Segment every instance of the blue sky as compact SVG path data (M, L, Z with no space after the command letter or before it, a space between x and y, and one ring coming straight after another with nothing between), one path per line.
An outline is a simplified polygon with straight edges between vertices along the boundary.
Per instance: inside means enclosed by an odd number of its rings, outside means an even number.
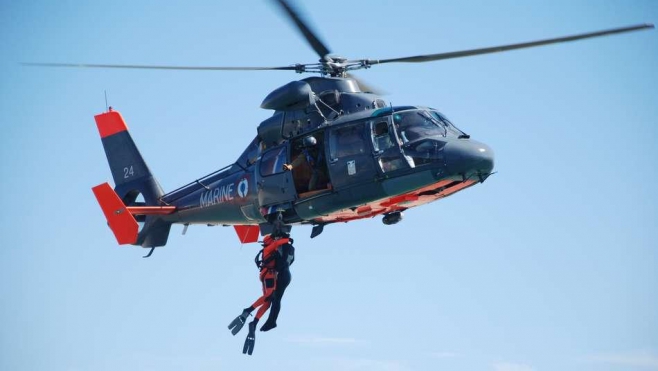
M309 240L310 228L294 228L298 255L277 330L258 334L254 357L241 355L245 332L233 338L225 326L260 293L253 259L257 245L240 245L232 228L212 227L173 228L168 245L144 260L145 249L117 246L89 188L112 179L92 116L105 110L104 90L111 105L122 113L150 168L167 191L233 162L255 134L256 125L271 113L257 107L270 91L300 76L287 72L179 72L52 69L19 67L21 61L193 65L283 65L315 62L316 56L269 1L121 1L108 2L64 1L0 2L0 113L0 199L4 210L0 227L0 369L99 370L259 369L316 370L658 370L658 254L655 233L658 222L658 167L658 32L649 31L499 54L431 63L377 66L358 75L391 93L385 98L396 105L415 104L437 107L469 135L495 149L497 174L484 183L436 203L409 210L400 224L385 227L379 219L329 226L319 238ZM332 51L353 58L384 58L474 48L658 21L658 3L651 1L440 2L427 0L394 1L313 1L304 2L305 10Z

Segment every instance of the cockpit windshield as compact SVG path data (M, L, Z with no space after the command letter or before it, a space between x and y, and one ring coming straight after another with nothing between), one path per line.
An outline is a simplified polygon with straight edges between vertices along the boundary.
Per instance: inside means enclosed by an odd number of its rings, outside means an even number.
M435 110L430 110L432 111L429 111L433 118L435 119L444 125L449 133L459 137L465 135L465 133L460 130L442 114L439 112Z
M447 132L446 126L436 119L434 116L423 110L410 110L397 113L393 115L394 122L398 136L402 140L402 144L406 144L420 139L432 137L445 137Z
M413 167L431 163L444 161L443 148L447 142L446 137L465 138L469 137L457 128L441 113L431 108L425 109L414 108L393 112L392 117L399 144L405 156Z
M451 136L462 137L466 135L453 124L441 113L433 109L426 110L420 109L415 109L397 112L393 114L393 118L398 136L404 145L422 139Z

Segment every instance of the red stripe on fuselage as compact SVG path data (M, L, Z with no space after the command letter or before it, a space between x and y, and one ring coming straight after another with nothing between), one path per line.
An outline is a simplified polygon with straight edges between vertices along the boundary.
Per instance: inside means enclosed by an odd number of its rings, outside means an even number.
M94 116L101 138L104 138L113 135L117 133L123 132L128 130L127 126L120 113L116 111L110 111L105 113Z
M476 180L469 180L458 182L451 180L443 180L425 187L403 194L372 202L361 206L354 210L350 209L346 209L334 212L322 217L314 219L318 222L346 222L366 218L371 218L379 215L397 211L401 211L428 203L455 193L475 184Z

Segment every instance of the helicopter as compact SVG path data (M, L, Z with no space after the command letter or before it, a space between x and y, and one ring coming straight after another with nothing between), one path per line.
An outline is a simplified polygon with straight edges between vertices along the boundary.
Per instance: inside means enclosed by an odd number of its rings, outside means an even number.
M485 181L494 173L494 153L489 146L473 139L449 120L442 112L430 107L414 105L389 106L378 92L352 75L352 71L389 63L419 63L486 54L653 28L651 23L536 41L469 50L385 59L350 59L333 54L288 0L276 0L278 4L320 58L317 63L272 67L194 67L90 64L39 64L45 66L187 70L285 70L319 75L291 82L272 91L261 103L261 108L274 111L272 116L260 123L255 137L234 163L167 193L164 192L139 152L120 113L111 109L95 118L115 184L104 183L92 188L118 244L130 244L152 249L147 256L157 247L166 245L172 224L183 224L185 232L190 224L233 225L242 243L257 242L259 235L289 233L293 225L312 225L311 238L320 235L326 225L380 216L386 225L398 223L406 210L444 198Z

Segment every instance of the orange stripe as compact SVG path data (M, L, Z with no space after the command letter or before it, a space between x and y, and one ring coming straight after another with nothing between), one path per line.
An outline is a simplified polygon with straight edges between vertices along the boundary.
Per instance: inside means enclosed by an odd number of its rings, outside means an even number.
M383 214L396 211L401 211L435 201L440 198L446 197L477 183L475 180L467 180L460 183L450 179L446 179L438 182L407 193L395 196L382 200L372 202L361 206L354 210L350 209L345 209L337 211L325 216L313 219L318 222L347 222L355 220L374 217ZM442 192L419 196L419 194L426 191L434 191L453 183L457 183L450 187L442 190Z
M454 193L470 186L476 183L476 181L474 180L467 180L463 182L447 189L441 194L445 197Z
M356 211L357 214L362 214L367 213L371 211L372 211L372 207L368 205L363 206L359 207Z

